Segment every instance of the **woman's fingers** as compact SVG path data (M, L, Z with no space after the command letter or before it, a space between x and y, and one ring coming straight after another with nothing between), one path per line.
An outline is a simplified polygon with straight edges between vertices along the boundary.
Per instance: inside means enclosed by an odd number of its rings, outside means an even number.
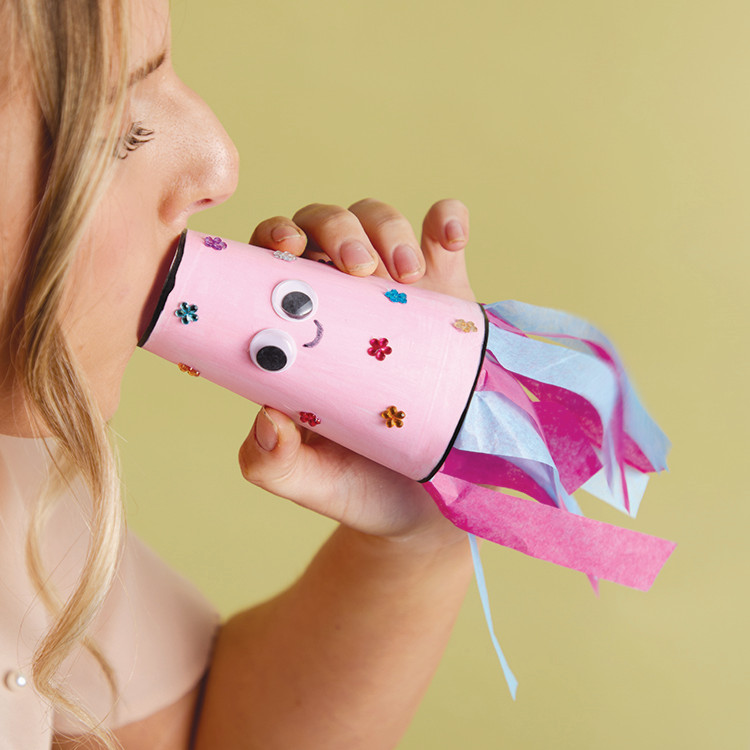
M304 445L300 428L287 416L281 412L265 405L258 413L252 429L239 450L239 462L242 473L246 480L270 492L290 499L297 502L306 495L305 477L309 477L311 468L305 465L311 459L310 450ZM308 494L312 494L312 487L307 487Z
M424 273L425 265L420 246L408 221L396 210L384 203L367 198L354 204L348 209L333 205L313 204L305 207L295 214L294 220L308 236L315 246L327 254L337 267L350 274L364 276L372 274L387 275L396 280L406 283L417 281Z
M239 464L246 480L272 493L368 534L396 537L412 535L416 530L433 524L438 517L441 524L449 524L442 517L430 497L419 484L348 450L311 431L301 430L288 416L267 406L258 413L253 428L239 450Z
M372 199L363 199L351 205L348 210L356 216L376 248L391 278L404 283L413 283L423 276L425 269L425 261L419 243L409 222L402 214L388 204Z
M421 285L442 292L473 299L465 267L464 249L469 240L469 219L467 207L459 200L441 200L431 207L423 222L421 244L417 240L410 224L402 214L388 204L372 199L364 199L353 204L348 208L326 204L311 204L298 211L293 218L275 217L260 223L253 233L250 243L277 250L285 250L297 256L304 254L314 259L328 258L341 270L355 276L380 275L405 283L421 281Z
M422 248L427 264L424 285L436 290L474 300L469 283L465 262L465 250L469 239L469 211L460 200L446 199L433 204L424 218L422 230Z
M425 253L446 250L452 253L463 251L468 244L469 236L469 213L467 208L461 201L454 199L444 199L433 204L425 216L423 223L423 247Z
M246 480L272 493L340 521L345 520L344 515L348 505L346 501L352 481L358 486L357 496L364 496L363 478L357 475L347 476L348 463L365 461L340 446L300 428L289 416L265 405L258 413L252 429L239 450L240 469Z
M353 495L360 499L366 495L366 471L350 470L349 463L364 464L366 460L349 453L346 449L298 427L293 420L278 410L265 406L259 411L252 429L239 450L240 468L245 479L263 489L339 521L346 522L353 526L364 523L380 531L378 518L368 521L361 518L355 504L348 500ZM377 467L380 472L387 472L383 467Z
M289 252L296 256L301 256L307 244L307 238L302 230L289 218L278 216L262 221L254 231L250 239L250 244L275 250L281 250Z
M355 215L341 207L327 204L311 204L299 210L293 217L294 221L307 235L310 241L330 258L339 269L356 276L366 276L372 274L378 266L379 256L366 232Z

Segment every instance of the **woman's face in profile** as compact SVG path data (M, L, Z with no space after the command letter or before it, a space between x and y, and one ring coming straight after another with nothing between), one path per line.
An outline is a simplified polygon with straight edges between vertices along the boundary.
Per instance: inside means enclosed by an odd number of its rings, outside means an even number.
M131 0L129 101L118 155L112 155L113 177L96 209L77 253L67 287L63 323L69 341L108 418L116 409L123 370L136 345L142 319L148 312L150 300L190 214L229 198L237 185L238 159L235 147L205 102L181 82L171 65L168 0ZM21 53L14 56L10 80L0 80L0 263L5 290L16 284L39 185L41 136L40 116L30 75L25 72ZM2 364L7 367L8 351L2 352ZM6 24L0 38L10 34Z

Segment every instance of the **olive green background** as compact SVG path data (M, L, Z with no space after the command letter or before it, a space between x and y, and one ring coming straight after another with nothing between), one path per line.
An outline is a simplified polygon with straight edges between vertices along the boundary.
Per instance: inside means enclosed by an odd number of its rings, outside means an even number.
M368 195L393 203L418 227L429 204L442 197L460 197L472 210L471 275L481 301L514 298L573 311L599 324L617 343L646 404L673 441L669 473L653 479L635 523L600 504L586 503L588 514L678 541L679 547L648 594L604 583L597 599L584 576L486 544L484 557L498 634L520 683L517 703L510 700L490 644L475 591L471 589L438 675L400 749L407 750L470 748L685 749L750 747L750 672L747 534L750 522L746 484L748 404L747 301L750 177L750 9L746 2L554 0L434 2L403 0L363 3L328 0L174 0L174 63L184 79L212 105L243 155L239 191L227 205L193 218L191 227L245 240L260 220L318 201L346 205ZM331 528L331 523L243 483L235 457L257 407L138 351L126 378L118 417L131 526L210 595L225 614L274 594L299 573Z

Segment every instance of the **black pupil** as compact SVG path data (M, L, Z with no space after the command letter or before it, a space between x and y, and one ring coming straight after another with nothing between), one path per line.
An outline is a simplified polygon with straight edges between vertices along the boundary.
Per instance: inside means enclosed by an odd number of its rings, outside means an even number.
M257 364L263 369L269 371L277 371L283 369L287 363L287 356L279 347L273 346L265 346L258 350L256 357Z
M313 304L311 298L303 292L297 291L286 293L281 302L281 306L284 312L289 316L296 319L300 319L309 315L313 309Z

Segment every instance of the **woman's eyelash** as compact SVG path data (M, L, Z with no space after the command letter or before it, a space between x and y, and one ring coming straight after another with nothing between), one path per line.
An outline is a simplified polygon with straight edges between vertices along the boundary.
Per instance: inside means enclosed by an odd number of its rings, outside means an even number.
M143 127L141 122L133 122L128 131L120 140L117 156L120 160L127 158L128 154L153 139L154 130Z

